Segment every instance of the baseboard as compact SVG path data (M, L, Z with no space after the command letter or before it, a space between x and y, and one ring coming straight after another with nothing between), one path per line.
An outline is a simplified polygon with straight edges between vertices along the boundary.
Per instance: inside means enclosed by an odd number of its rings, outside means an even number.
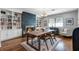
M69 35L63 35L59 34L59 36L68 37L73 37L71 35L67 36Z

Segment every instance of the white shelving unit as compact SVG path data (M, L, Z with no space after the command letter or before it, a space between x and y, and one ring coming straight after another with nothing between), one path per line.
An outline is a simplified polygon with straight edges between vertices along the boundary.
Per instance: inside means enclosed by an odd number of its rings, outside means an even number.
M38 18L37 21L37 26L46 27L48 27L48 20L45 18Z
M0 42L3 41L7 40L20 36L22 36L22 32L21 23L21 13L11 11L3 9L1 9L0 12ZM0 45L1 45L1 44L0 43Z

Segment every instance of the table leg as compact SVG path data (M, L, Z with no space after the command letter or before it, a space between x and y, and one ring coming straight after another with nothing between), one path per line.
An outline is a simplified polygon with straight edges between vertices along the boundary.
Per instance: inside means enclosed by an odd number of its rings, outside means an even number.
M33 43L34 42L30 42L32 43L31 45L29 42L29 37L31 37L27 35L27 37L26 44L27 44L33 48L38 51L40 51L40 39L38 38L39 45L38 43L39 48L36 48L36 47L32 45Z
M38 36L38 48L40 52L40 38Z
M33 46L33 39L32 37L31 43Z
M28 36L27 34L27 39L26 43L28 44Z
M54 33L54 37L55 41L57 41L55 35Z
M44 38L45 45L46 43L47 50L49 50L46 40Z

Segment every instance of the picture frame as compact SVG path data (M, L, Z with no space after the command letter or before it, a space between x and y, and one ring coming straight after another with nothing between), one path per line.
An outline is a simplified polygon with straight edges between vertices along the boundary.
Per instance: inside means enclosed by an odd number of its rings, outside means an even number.
M74 23L74 18L67 18L66 21L66 25L73 25Z

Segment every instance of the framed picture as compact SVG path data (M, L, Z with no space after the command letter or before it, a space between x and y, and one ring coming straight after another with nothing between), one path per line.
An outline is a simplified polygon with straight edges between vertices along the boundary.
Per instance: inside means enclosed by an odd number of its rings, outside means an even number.
M66 21L66 25L73 25L74 23L74 18L67 18Z

